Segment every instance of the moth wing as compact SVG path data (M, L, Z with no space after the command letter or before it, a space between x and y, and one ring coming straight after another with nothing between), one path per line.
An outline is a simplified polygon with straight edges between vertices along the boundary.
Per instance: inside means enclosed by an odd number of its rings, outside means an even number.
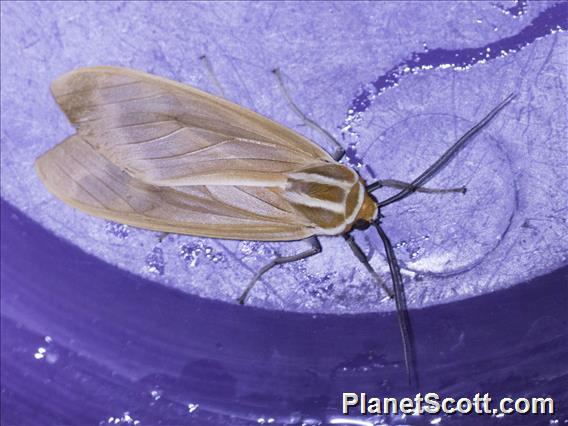
M110 161L138 179L154 185L165 186L210 185L245 185L276 186L285 183L284 174L313 163L328 163L334 161L325 151L297 133L241 106L186 85L141 72L115 67L95 67L75 70L57 79L52 85L52 94L73 125L77 128L78 134Z
M276 241L303 239L314 234L315 230L306 218L295 212L282 196L282 189L277 187L215 186L196 185L190 186L166 187L150 184L132 176L110 161L86 140L74 134L36 160L36 169L42 181L53 194L72 206L97 216L138 227L160 231L229 239Z

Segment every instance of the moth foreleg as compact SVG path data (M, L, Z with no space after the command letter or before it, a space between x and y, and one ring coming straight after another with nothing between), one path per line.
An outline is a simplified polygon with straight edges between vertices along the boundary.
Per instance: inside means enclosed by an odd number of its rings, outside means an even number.
M378 189L383 187L387 187L399 189L408 189L415 192L430 193L460 193L464 194L467 192L467 188L464 186L456 188L451 188L447 189L443 188L427 188L414 186L410 183L404 182L398 180L390 179L385 179L374 182L366 187L367 191L371 192Z
M343 235L349 246L357 258L365 267L373 277L375 281L387 294L390 298L394 298L394 294L391 289L388 288L385 283L370 264L365 254L360 247L355 241L351 234L343 234Z
M320 253L322 250L321 244L316 236L312 236L308 240L313 247L307 250L292 256L281 256L277 257L258 271L252 279L238 300L239 304L244 304L246 298L256 283L261 277L263 275L275 266L287 263L295 262Z
M345 151L341 144L335 139L331 133L326 130L314 121L307 117L293 101L285 85L279 69L275 68L273 72L277 79L280 88L290 107L300 118L304 123L304 124L321 133L335 146L335 150L332 156L335 161L339 161L344 155Z

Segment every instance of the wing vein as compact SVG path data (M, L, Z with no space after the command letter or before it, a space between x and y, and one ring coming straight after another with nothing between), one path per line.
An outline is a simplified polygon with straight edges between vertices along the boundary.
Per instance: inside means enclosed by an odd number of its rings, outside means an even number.
M204 188L210 198L214 201L226 207L230 210L235 212L240 213L246 217L255 219L255 216L260 218L260 215L258 215L249 211L245 210L239 208L225 203L221 200L215 196L213 194L209 189L210 188L206 187Z
M123 197L120 193L117 192L102 179L95 174L91 173L89 168L87 167L77 158L70 152L68 152L69 157L73 159L76 163L88 173L88 175L94 178L98 181L104 186L108 189L120 199L124 201L133 211L138 213L138 211L135 207L131 205L129 201ZM106 209L112 210L97 198L96 198ZM111 177L112 180L116 181L115 177ZM109 174L105 170L105 174Z
M257 220L260 218L266 222L270 222L281 223L281 219L263 215L256 213L227 204L214 195L207 186L205 189L210 198L218 203L223 205L225 208L225 206L231 210L240 213L246 217L251 218Z
M161 124L171 122L175 122L179 123L180 122L176 119L168 119L170 120L151 121L139 123L132 124L121 126L113 127L106 129L107 131L114 130L122 129L133 128L140 126L146 126L149 124L155 125L156 124Z
M213 163L226 161L231 160L249 160L266 161L268 160L256 157L224 157L226 158L214 159L216 160L208 159L200 160L191 162L192 164L196 164ZM291 164L302 164L295 161L280 160L270 159L269 161L274 163ZM233 172L242 173L244 169L229 169L224 167L218 171L225 174L228 172ZM165 169L173 167L171 164L157 164L152 166L153 168L158 169ZM202 175L217 174L218 172L213 172L207 173L199 173ZM275 172L263 172L270 174ZM262 173L260 170L255 173Z
M68 96L73 95L80 93L84 93L91 92L94 90L91 86L90 88L72 91L64 94L60 94L55 96L56 98L57 99ZM119 84L113 85L100 87L96 88L99 90L104 89L113 89L115 88L138 84L141 82L137 81L132 81L134 82L130 82Z
M137 98L132 98L124 99L119 101L103 103L82 105L82 108L88 109L93 108L108 107L106 106L115 105L126 104L130 102L135 102L143 100L147 100L160 97L164 95L163 93L154 93L154 94Z
M270 202L255 195L250 193L243 190L237 186L233 186L235 189L256 199L261 202L278 210L284 213L289 214L290 214L290 212L285 210Z
M54 162L55 167L72 181L76 184L86 193L104 208L110 211L112 210L93 193L90 191L83 185L66 171L65 169L61 167L58 163Z
M162 140L187 129L186 127L180 125L180 127L162 136L141 141L130 142L119 144L122 145L140 145L145 143L156 142ZM173 120L176 121L177 123L177 120Z
M202 127L186 125L183 121L176 120L183 126L189 129L201 130L205 130L219 135L224 136L228 139L233 138L234 140L247 141L272 148L279 149L283 149L298 154L311 156L310 153L298 147L290 145L285 145L272 138L265 136L255 135L258 139L239 137L229 133L217 130L212 130ZM246 133L250 133L250 129L247 129L233 126L233 129Z
M153 160L164 159L181 158L185 156L189 156L204 152L232 141L235 139L226 139L208 146L191 151L189 151L179 154L165 156L149 157L143 157L139 160Z

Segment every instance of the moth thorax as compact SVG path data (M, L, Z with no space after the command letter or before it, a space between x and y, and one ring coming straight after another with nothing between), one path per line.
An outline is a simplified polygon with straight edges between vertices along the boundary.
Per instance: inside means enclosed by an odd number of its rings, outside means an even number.
M363 203L356 218L354 222L360 221L364 221L369 223L373 221L377 218L378 213L378 209L376 204L374 200L370 197L366 191L365 191Z

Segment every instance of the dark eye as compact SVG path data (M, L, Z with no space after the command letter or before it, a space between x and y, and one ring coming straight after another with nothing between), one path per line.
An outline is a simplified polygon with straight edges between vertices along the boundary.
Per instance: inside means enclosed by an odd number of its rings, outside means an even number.
M353 224L353 228L360 230L365 230L370 227L370 222L367 221L363 219L359 219Z

